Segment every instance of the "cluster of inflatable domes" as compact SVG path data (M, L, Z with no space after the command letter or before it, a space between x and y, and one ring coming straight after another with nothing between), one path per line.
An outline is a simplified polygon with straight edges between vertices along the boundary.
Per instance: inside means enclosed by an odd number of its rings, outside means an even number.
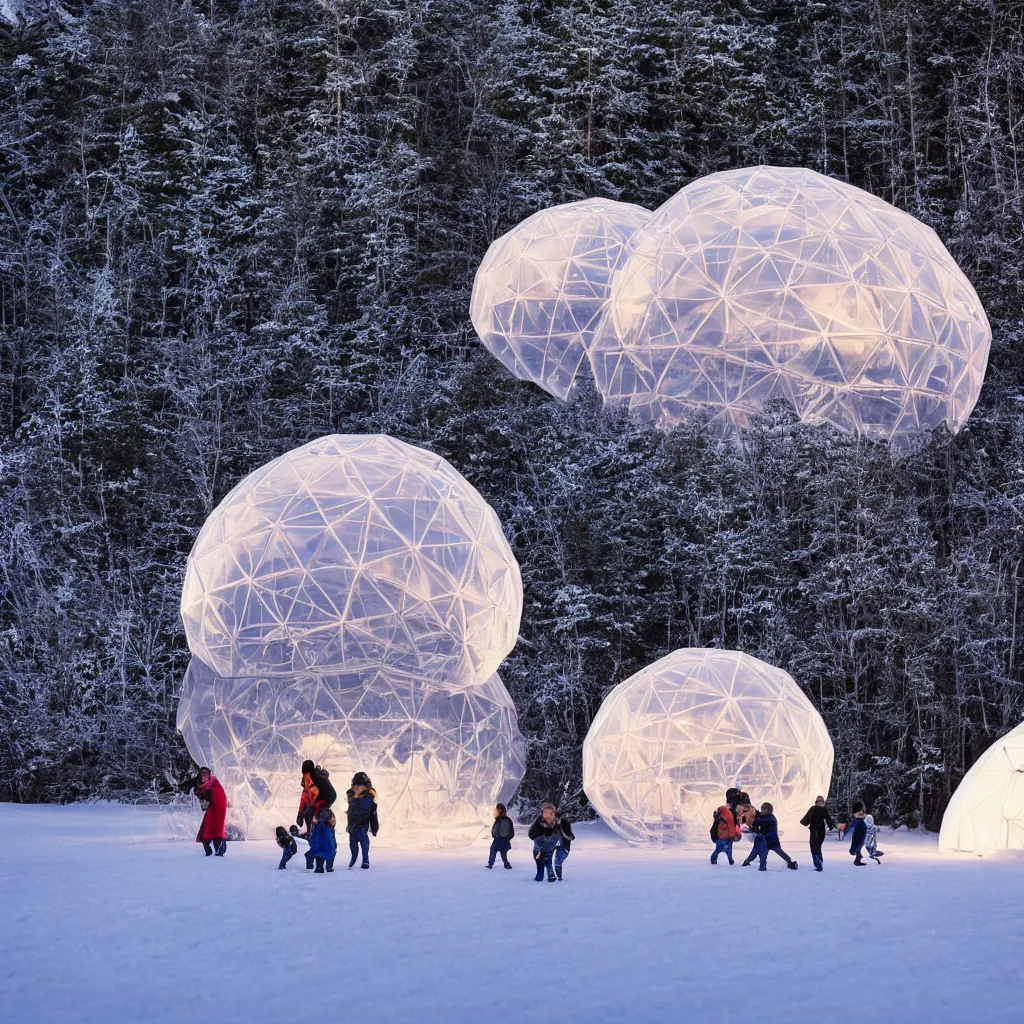
M495 670L516 642L522 607L520 571L496 515L474 488L442 458L387 436L332 435L291 451L247 476L210 515L189 556L180 608L192 657L179 705L178 724L192 757L215 768L250 831L267 832L295 817L299 764L308 757L344 778L358 769L369 773L381 795L381 815L390 838L413 845L446 844L475 838L496 801L511 798L525 773L525 749L512 702Z
M699 411L728 434L742 427L772 399L786 398L804 422L828 423L850 434L892 441L945 424L953 432L960 430L976 403L985 374L991 337L987 316L973 288L932 229L880 199L846 183L800 168L755 167L709 175L683 188L654 213L604 198L575 202L536 213L493 243L476 273L470 316L483 344L514 373L564 400L580 376L590 376L608 403L624 405L666 430Z

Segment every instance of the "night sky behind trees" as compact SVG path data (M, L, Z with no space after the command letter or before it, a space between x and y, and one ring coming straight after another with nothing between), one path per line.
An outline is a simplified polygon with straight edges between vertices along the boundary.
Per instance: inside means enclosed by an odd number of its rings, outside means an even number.
M0 800L56 800L168 790L191 764L174 729L176 697L188 656L177 608L186 554L204 518L243 474L325 432L385 432L445 455L495 506L522 566L526 595L521 642L502 670L531 746L523 802L553 797L581 811L581 739L609 687L679 645L736 646L790 671L822 711L837 747L833 797L867 796L879 821L937 826L950 793L977 755L1024 716L1024 249L1024 5L987 0L806 0L522 2L487 0L25 0L23 16L0 26ZM989 374L978 408L958 438L939 433L904 453L799 424L780 406L752 428L742 450L714 442L696 422L664 436L603 411L591 393L566 406L512 377L476 343L467 313L474 270L491 240L540 207L600 194L654 208L696 176L758 162L808 166L872 191L934 226L979 292L994 328Z

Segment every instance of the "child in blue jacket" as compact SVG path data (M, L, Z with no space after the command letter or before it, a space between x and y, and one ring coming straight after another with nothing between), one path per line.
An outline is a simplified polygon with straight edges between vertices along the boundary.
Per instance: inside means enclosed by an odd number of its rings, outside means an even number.
M786 862L787 868L794 870L798 869L798 864L782 849L778 832L778 823L771 803L764 802L759 813L754 820L752 830L755 834L754 847L746 859L742 862L742 866L747 866L757 857L760 861L759 871L767 871L767 856L769 851L774 852Z
M846 827L851 839L850 854L855 857L854 866L865 866L866 862L861 858L862 851L867 835L866 813L862 801L855 801L852 806L853 817Z
M309 848L306 853L306 868L315 868L314 873L332 873L337 847L334 829L336 820L332 810L324 803L320 803L318 807L309 839Z

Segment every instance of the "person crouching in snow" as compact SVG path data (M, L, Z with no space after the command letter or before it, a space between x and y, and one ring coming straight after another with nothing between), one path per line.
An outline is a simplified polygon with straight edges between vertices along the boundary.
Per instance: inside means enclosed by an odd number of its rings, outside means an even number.
M774 852L786 862L787 868L796 870L799 866L781 847L778 831L778 823L773 811L773 804L766 802L761 805L760 813L754 818L753 829L755 836L754 848L744 861L742 866L748 866L756 856L760 861L759 871L767 871L767 856L769 851Z
M562 866L569 853L571 843L575 838L570 824L566 818L559 819L554 804L548 803L543 806L541 814L530 827L528 837L534 841L533 854L538 866L535 881L543 881L546 872L549 883L562 880Z
M307 869L313 868L315 873L332 873L337 849L335 830L336 819L331 808L321 801L317 806L313 825L309 837L309 847L305 855Z
M863 803L859 801L855 801L852 806L853 816L849 824L845 826L845 832L850 835L850 854L855 857L854 866L865 866L866 862L861 858L862 851L867 835L866 814Z
M205 811L195 842L202 844L207 857L215 854L222 858L226 852L227 829L226 824L227 796L221 784L208 767L204 766L199 769L198 779L194 787L194 791Z
M822 846L828 830L836 827L825 805L825 800L824 796L817 796L813 806L805 813L800 823L809 828L809 838L811 855L815 871L823 872L823 859Z
M298 853L298 846L296 840L296 835L291 833L282 826L278 826L275 831L276 844L283 850L278 867L279 871L286 869L287 864L290 859ZM297 835L297 826L292 826L292 827Z
M730 865L734 865L733 852L733 843L743 835L737 824L734 809L727 803L716 809L711 829L711 837L715 843L715 848L711 855L710 861L713 866L717 864L719 854L724 852Z
M369 837L377 835L379 828L375 798L376 794L365 772L357 772L352 779L352 786L347 792L348 805L347 814L347 831L349 835L350 860L349 869L354 867L361 850L362 853L362 869L369 869Z
M511 847L511 842L515 833L513 820L508 816L506 806L498 802L494 814L494 820L491 831L492 838L487 865L488 870L493 868L496 856L500 854L505 869L511 869L507 854Z

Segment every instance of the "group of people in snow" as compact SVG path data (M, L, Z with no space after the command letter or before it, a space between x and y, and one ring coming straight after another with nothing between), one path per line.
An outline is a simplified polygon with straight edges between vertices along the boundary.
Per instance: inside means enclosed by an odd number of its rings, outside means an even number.
M309 759L302 763L302 787L296 822L287 829L283 826L276 827L276 841L282 852L278 866L282 871L299 850L298 841L309 844L305 854L306 868L318 873L333 873L337 850L336 819L333 806L338 796L326 770ZM554 805L547 803L529 830L536 867L535 881L560 881L563 876L563 866L575 838L569 819L559 816ZM376 793L367 774L359 770L352 778L351 787L347 792L346 829L349 838L350 870L361 859L361 869L369 869L370 836L377 836L379 828ZM207 855L223 856L226 851L226 818L227 802L225 790L207 766L182 788L194 790L205 810L196 841L203 844ZM504 803L497 803L495 810L487 868L492 868L499 855L505 868L512 869L508 857L516 829Z
M794 871L799 865L781 846L778 824L772 803L764 802L756 811L747 793L731 787L726 793L725 803L715 810L709 836L716 845L710 859L712 864L717 864L719 856L724 852L730 865L734 864L733 845L747 831L753 835L753 847L741 866L748 866L757 858L760 871L767 871L768 852L775 852ZM878 864L883 853L877 849L877 830L872 816L867 813L862 801L853 802L851 822L836 825L826 807L825 797L819 795L800 821L809 829L810 849L814 870L823 872L824 862L822 845L829 829L847 830L851 838L850 853L855 857L854 866L865 866L864 852Z
M302 787L296 823L288 829L278 825L275 837L283 852L278 866L282 871L297 852L300 839L309 845L305 853L306 868L318 873L333 873L337 850L336 819L333 806L338 797L327 770L307 759L302 765ZM781 846L778 823L772 803L764 802L757 811L746 793L735 787L726 791L724 804L716 809L709 834L715 845L710 860L715 865L722 853L734 865L733 844L747 832L753 836L753 846L742 867L759 860L759 871L766 871L769 851L775 853L794 871L799 865ZM809 829L811 859L817 872L824 870L823 843L830 828L848 833L855 866L865 866L863 854L880 864L876 824L860 800L853 803L850 823L837 825L829 814L824 797L819 795L800 821ZM536 870L535 881L562 881L564 864L575 838L570 821L559 814L554 804L546 803L529 830ZM361 855L361 869L369 869L370 836L376 836L379 828L376 793L366 772L355 772L347 793L346 824L350 854L349 869L354 868ZM228 835L226 825L227 800L224 788L205 765L190 783L205 812L195 841L202 844L207 857L225 855ZM513 867L508 858L516 828L503 803L496 804L487 868L492 869L499 855L505 869Z
M302 763L302 789L296 823L287 830L281 825L276 828L276 839L283 852L278 866L281 871L298 851L298 840L305 841L308 845L305 855L306 868L317 873L333 873L337 850L336 827L337 821L333 808L338 795L330 780L328 771L309 759ZM375 791L367 774L359 770L353 775L350 787L346 793L346 830L349 839L350 869L354 868L361 855L361 868L368 870L370 866L369 856L370 836L376 836L379 828Z
M570 852L572 842L575 838L570 822L566 817L558 815L556 807L550 803L546 803L528 831L528 836L533 842L533 857L536 864L535 881L543 881L546 875L548 882L562 881L563 876L563 865ZM492 839L486 868L492 869L499 855L505 869L512 869L508 856L515 833L515 826L508 814L506 804L497 803L491 830Z

